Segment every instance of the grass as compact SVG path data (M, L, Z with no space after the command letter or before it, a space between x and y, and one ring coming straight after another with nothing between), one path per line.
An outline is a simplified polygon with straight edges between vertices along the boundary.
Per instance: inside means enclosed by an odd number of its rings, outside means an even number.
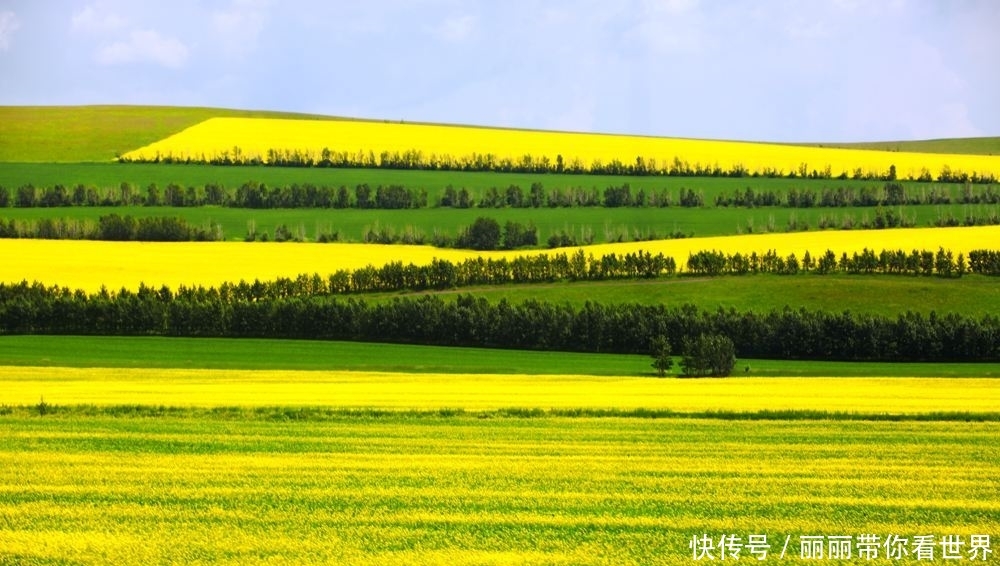
M116 188L124 181L142 189L155 182L161 189L171 183L187 186L203 186L209 183L218 183L228 187L236 187L246 182L255 181L274 186L309 183L339 187L345 185L351 188L365 182L373 186L395 184L427 189L430 196L436 198L449 183L457 189L464 187L478 198L484 190L494 186L502 190L513 184L527 192L533 183L540 182L546 189L575 187L596 188L600 191L609 186L629 183L633 190L670 190L675 200L680 188L690 188L703 195L707 203L713 203L717 194L727 195L750 188L756 191L772 191L783 194L792 189L811 189L821 193L823 188L883 188L884 182L875 181L830 179L824 180L753 177L741 178L584 175L369 169L281 168L277 167L231 167L200 165L89 163L32 163L0 162L0 184L12 188L28 184L45 187L60 184L71 186L81 184L103 188ZM955 197L963 189L960 184L903 182L909 190L947 190Z
M817 147L823 147L857 149L866 149L882 151L893 151L959 154L988 155L1000 155L1000 137L978 137L974 138L958 138L923 140L872 142L841 143L801 144Z
M638 355L574 353L325 341L202 338L65 336L0 336L0 366L15 366L73 368L150 368L244 370L344 371L503 375L654 376L650 357ZM866 362L793 361L739 359L736 374L764 377L1000 377L1000 368L995 364L886 363Z
M669 189L675 193L684 187L703 192L707 201L712 201L718 193L727 194L750 187L755 190L786 192L791 188L812 188L818 191L825 187L881 188L885 183L874 181L850 180L820 180L773 178L677 177L546 174L370 169L281 168L277 167L230 167L205 165L89 163L34 163L0 162L0 184L13 188L21 185L50 186L57 184L72 186L80 183L101 188L116 188L124 181L143 189L153 182L162 188L171 182L185 186L203 186L208 183L219 183L231 188L253 180L273 186L310 183L338 187L342 184L352 188L358 184L368 183L372 186L394 184L417 188L426 188L431 196L437 196L449 183L457 189L464 187L477 196L484 190L494 186L502 190L512 184L519 185L526 193L534 181L546 187L578 187L603 189L609 186L627 183L634 189L656 190ZM962 186L950 184L906 182L906 186L919 188L946 187L957 195Z
M532 300L570 303L578 306L588 301L604 304L626 303L678 305L693 304L705 310L730 309L762 311L779 310L787 306L796 309L862 312L892 317L907 311L925 313L954 313L970 316L1000 312L1000 287L994 278L983 276L968 276L958 279L931 277L799 274L795 276L762 275L739 277L692 278L684 277L644 280L589 282L474 287L434 292L420 292L448 298L469 292L496 302L503 298L513 302ZM374 300L390 300L401 293L369 295Z
M109 105L105 106L0 106L0 162L62 162L110 162L119 155L180 131L212 117L223 116L313 119L322 117L290 113L190 107L138 106Z
M691 564L690 539L695 536L767 534L771 549L768 560L777 560L787 535L791 540L786 561L799 562L799 536L867 533L948 536L998 532L1000 507L995 497L1000 461L997 423L677 420L560 418L514 419L388 418L298 422L235 421L206 418L6 417L0 421L0 555L16 564L176 564L193 562L227 564L322 563L353 564Z
M110 214L129 215L136 217L161 216L181 217L194 227L220 223L226 240L243 240L252 222L259 235L266 231L272 237L277 226L285 225L292 230L301 230L309 240L315 240L319 233L337 232L342 241L362 242L366 231L383 229L399 234L409 230L423 235L428 242L435 233L455 236L481 216L493 218L502 224L511 221L537 226L541 247L551 235L565 232L574 236L582 244L588 236L598 243L667 237L678 232L687 236L704 237L769 232L786 232L792 223L803 223L816 232L822 218L832 219L838 228L844 219L851 218L859 228L862 221L873 221L875 208L851 207L828 209L746 208L603 208L476 209L427 208L414 210L306 209L244 209L208 207L75 207L53 208L0 208L0 219L31 220L49 218L96 222L102 216ZM962 220L967 214L1000 215L1000 206L922 205L891 209L915 220L917 227L929 227L936 220L951 215Z

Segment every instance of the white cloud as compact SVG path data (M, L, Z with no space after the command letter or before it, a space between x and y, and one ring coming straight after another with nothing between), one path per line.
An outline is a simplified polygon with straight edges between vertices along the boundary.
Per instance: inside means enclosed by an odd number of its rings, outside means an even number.
M5 51L9 49L14 32L21 26L13 11L0 12L0 51Z
M434 31L434 35L445 41L456 42L460 42L466 39L472 35L476 29L477 25L477 20L475 16L471 15L466 15L448 18Z
M264 29L266 21L267 0L232 0L228 8L215 11L212 16L213 27L226 53L233 55L246 53L253 50L260 34Z
M151 30L137 30L130 33L127 41L119 41L101 48L97 55L98 62L105 65L112 65L142 62L152 62L168 68L181 68L185 63L189 54L188 48L177 39L161 36L158 32Z
M112 12L108 12L94 5L89 5L74 14L71 21L73 30L76 30L94 34L105 33L118 30L126 26L126 20L120 16Z

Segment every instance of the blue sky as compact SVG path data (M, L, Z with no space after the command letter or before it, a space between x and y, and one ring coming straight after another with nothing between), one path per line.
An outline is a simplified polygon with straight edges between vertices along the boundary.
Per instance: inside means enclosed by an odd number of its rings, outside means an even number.
M296 111L384 119L709 138L784 141L850 141L1000 135L1000 2L989 0L792 0L474 1L296 1L243 0L147 2L128 0L0 0L0 104L81 104L104 103L195 105Z

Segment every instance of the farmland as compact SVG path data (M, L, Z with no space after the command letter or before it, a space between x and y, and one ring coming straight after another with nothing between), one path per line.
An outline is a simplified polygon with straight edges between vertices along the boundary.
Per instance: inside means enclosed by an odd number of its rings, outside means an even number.
M1000 175L994 138L870 144L879 151L598 135L400 123L198 108L0 108L0 185L12 191L0 218L97 223L102 216L179 217L196 227L219 222L227 241L178 243L0 239L0 564L690 564L692 536L768 534L773 562L789 536L788 562L799 561L800 535L952 536L1000 535L997 331L1000 291L991 275L946 272L713 276L686 274L689 253L849 254L863 250L997 250L1000 226L930 227L937 219L996 216L989 183L908 181L928 170ZM331 291L335 272L395 263L423 265L575 252L595 257L653 252L675 260L682 274L583 279L568 277L419 286L410 284ZM247 208L235 199L180 207L142 201L149 185L191 187L197 197L212 183L234 192L247 182L333 187L396 185L427 193L426 206L397 210L361 207ZM243 158L277 149L322 160L322 151L434 155L494 154L517 165L529 153L535 172L111 163L116 154L233 155L236 138ZM497 251L358 243L370 229L456 235L480 216L535 225L542 241L528 249ZM584 189L598 195L627 183L634 193L667 195L670 205L479 205L492 188ZM735 377L679 380L687 333L726 332L737 347ZM541 157L553 166L561 154L565 169L599 160L669 167L676 157L692 166L747 167L745 177L542 173ZM98 197L127 191L131 204L18 202L19 187L92 189ZM789 205L789 195L828 190L875 195L864 205ZM241 242L250 227L273 233L282 224L311 240L336 231L337 243ZM675 365L659 380L647 352L657 333L669 339ZM876 209L897 212L917 228L857 229ZM716 203L746 192L775 193L781 202L763 206ZM595 244L545 250L545 238L558 231ZM448 186L469 190L472 207L439 206ZM851 230L816 230L823 216L853 225ZM678 233L692 238L635 242L627 240ZM681 205L682 190L704 200ZM884 205L891 190L907 204ZM783 177L748 176L766 167ZM903 181L890 187L889 166ZM860 167L870 179L851 179Z
M336 233L340 242L364 242L368 233L384 233L402 237L407 234L431 242L436 234L454 238L480 217L495 219L502 225L509 221L535 226L542 247L550 236L564 233L580 242L591 240L598 243L666 238L674 235L704 237L807 230L818 232L821 222L830 224L834 231L847 222L860 229L861 223L872 223L876 213L872 207L848 207L832 209L744 208L715 208L707 210L687 208L635 208L610 210L605 208L456 209L430 208L413 210L247 209L208 207L69 207L52 210L44 208L0 208L0 219L26 223L51 218L70 223L97 225L101 217L113 214L144 218L176 217L195 227L219 225L225 240L242 241L253 229L259 236L266 232L273 237L279 227L283 226L313 242L323 234ZM964 219L967 214L1000 218L1000 205L951 205L894 206L891 211L923 228L946 218Z
M233 242L156 243L35 240L0 240L0 254L9 259L0 272L0 282L15 282L25 280L95 291L103 287L136 289L142 282L149 286L216 285L228 281L270 279L313 273L326 275L340 269L354 269L396 261L424 265L436 258L456 262L475 257L509 258L527 254L552 253L540 251L478 252L434 248L429 246L289 243L248 244ZM582 249L595 257L643 251L673 257L681 266L692 252L718 250L728 253L763 253L771 249L782 256L794 253L801 258L807 250L815 256L829 249L838 254L859 252L877 243L881 249L901 250L946 248L957 254L980 248L984 243L1000 240L1000 226L965 228L940 228L794 233L652 241L588 246ZM573 248L557 250L572 254Z
M110 162L120 154L139 146L149 143L215 116L311 118L305 115L273 112L259 112L206 108L118 106L13 107L0 105L0 161L41 163Z
M0 337L0 364L10 376L16 374L15 367L98 368L113 372L115 368L152 369L184 369L326 371L418 374L423 373L512 375L655 376L646 355L510 350L489 348L421 346L406 344L297 340L200 338L133 336L39 336L13 335ZM740 365L751 369L744 375L758 377L919 377L942 378L999 377L1000 369L994 364L964 363L897 363L741 359Z
M301 153L309 161L320 161L326 151L375 166L377 156L390 154L406 161L454 161L459 168L478 160L476 156L492 156L498 162L524 163L526 167L537 161L547 169L579 168L591 170L611 161L629 165L643 159L654 168L680 161L695 169L718 166L724 171L739 169L760 173L773 170L781 174L802 169L802 176L829 169L831 176L850 175L859 170L864 174L883 176L893 169L900 178L913 179L947 169L997 177L1000 172L1000 160L991 156L916 153L787 146L772 144L516 130L417 124L217 117L209 119L172 136L123 155L127 159L147 162L167 158L180 161L228 159L273 162L271 151ZM378 163L385 165L384 157Z
M798 535L850 533L963 535L997 533L996 475L999 463L996 423L733 422L719 420L382 418L293 423L209 418L56 418L5 417L0 439L0 514L5 517L0 552L16 563L180 564L195 561L225 564L301 563L380 564L686 564L692 560L688 540L703 533L767 533L775 560L787 535L793 538L789 560L798 555Z

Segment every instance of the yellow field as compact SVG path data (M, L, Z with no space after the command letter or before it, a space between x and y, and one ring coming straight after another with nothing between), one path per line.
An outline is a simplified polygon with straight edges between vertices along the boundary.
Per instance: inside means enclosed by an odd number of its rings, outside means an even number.
M95 292L103 285L114 291L123 287L134 289L144 282L148 285L217 285L226 281L267 280L307 273L329 274L341 269L355 269L369 265L380 266L392 261L424 265L436 258L457 262L474 257L513 257L518 255L553 253L549 251L478 252L417 246L364 244L264 243L219 242L157 243L2 239L0 243L0 282L36 281ZM800 257L807 250L815 256L829 249L850 254L866 247L873 249L950 249L956 254L984 247L996 248L1000 242L1000 226L982 227L901 229L870 231L856 230L713 237L597 245L581 248L596 257L612 253L622 254L642 250L674 257L680 268L684 266L690 253L705 250L748 253L773 250L782 255L794 253ZM574 247L556 250L561 253L574 253Z
M126 154L128 159L154 159L157 155L197 159L215 157L239 147L245 157L256 156L266 160L268 149L298 150L318 161L324 148L354 156L419 150L424 158L447 156L459 160L475 153L518 161L526 154L535 159L546 158L553 164L560 154L567 165L577 158L587 169L597 161L606 164L616 159L625 164L635 164L637 156L662 167L677 158L690 164L717 165L727 171L739 164L751 172L770 168L788 173L805 164L808 170L822 171L829 166L834 177L844 172L851 176L856 168L883 176L893 164L900 178L917 178L925 168L936 178L945 166L954 171L1000 176L1000 157L945 154L930 154L791 146L761 143L698 140L617 135L496 129L491 128L349 121L319 121L241 118L212 118L164 139Z
M126 566L212 564L239 565L498 565L633 566L695 565L688 542L693 536L765 533L770 544L766 564L867 563L862 559L836 561L799 559L800 535L961 536L967 545L972 535L991 534L994 554L987 562L971 561L964 547L960 564L995 564L1000 508L996 495L1000 458L997 423L926 422L740 421L685 419L449 419L393 417L304 422L186 418L46 417L4 417L0 441L0 564ZM923 564L929 561L891 560L881 553L870 564ZM745 548L736 564L759 562ZM786 558L779 559L786 536L791 539ZM945 563L937 547L933 564Z
M34 405L42 399L51 404L206 406L321 406L359 408L436 410L442 408L489 410L508 408L667 409L679 412L787 410L905 414L935 412L991 412L1000 407L1000 390L995 379L907 378L746 378L720 379L656 379L645 377L602 377L571 375L506 375L330 371L19 367L0 367L0 405Z

